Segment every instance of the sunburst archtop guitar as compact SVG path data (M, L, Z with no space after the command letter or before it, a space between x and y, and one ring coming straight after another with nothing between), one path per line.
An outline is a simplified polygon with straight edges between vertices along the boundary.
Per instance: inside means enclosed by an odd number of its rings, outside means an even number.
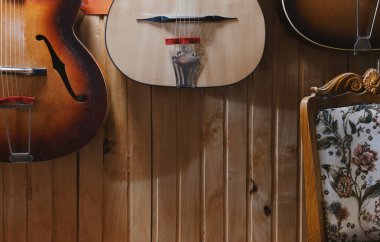
M106 44L110 57L118 69L133 80L147 84L167 86L190 87L222 86L234 83L241 80L250 74L257 66L263 53L265 38L265 30L263 14L257 0L167 0L163 1L147 0L114 0L109 13L106 26Z
M91 139L102 124L106 111L106 89L103 77L96 63L74 35L72 27L73 22L80 5L80 0L0 0L0 116L0 161L23 162L47 160L68 154L82 147Z
M304 38L309 41L320 46L340 50L357 51L380 50L380 27L379 0L368 1L366 0L337 0L333 1L329 0L281 0L283 9L287 19L294 30Z

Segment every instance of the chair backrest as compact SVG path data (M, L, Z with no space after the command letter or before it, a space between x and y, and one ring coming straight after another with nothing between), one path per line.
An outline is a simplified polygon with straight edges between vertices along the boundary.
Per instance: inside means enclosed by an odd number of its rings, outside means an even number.
M309 241L380 241L380 102L380 87L379 72L374 69L370 69L362 76L352 73L345 73L333 79L321 88L312 88L312 95L303 99L301 103L301 114L302 158L304 166L305 197L307 225L307 237Z

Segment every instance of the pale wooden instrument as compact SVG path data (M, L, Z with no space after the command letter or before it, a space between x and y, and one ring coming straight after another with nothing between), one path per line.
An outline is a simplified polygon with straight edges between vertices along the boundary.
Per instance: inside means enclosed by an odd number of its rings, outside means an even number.
M265 39L265 30L263 14L257 0L168 0L164 1L146 0L114 0L109 13L106 28L106 43L109 55L118 69L130 78L136 81L152 85L196 87L219 86L231 84L242 80L254 70L262 57ZM184 57L175 60L185 66L184 75L193 76L183 83L176 78L175 70L172 58L179 55ZM201 43L166 45L165 40L170 38L180 41L184 38L199 38ZM137 19L146 19L163 15L172 19L167 22L160 22L141 21ZM210 21L210 16L229 18L221 21ZM209 21L201 21L202 17L207 17Z

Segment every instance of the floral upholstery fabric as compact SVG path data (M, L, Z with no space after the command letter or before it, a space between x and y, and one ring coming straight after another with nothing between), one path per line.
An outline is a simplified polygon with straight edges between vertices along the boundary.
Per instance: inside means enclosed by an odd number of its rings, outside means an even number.
M316 126L317 144L321 168L321 179L324 204L323 208L325 221L324 223L327 241L380 241L380 163L379 159L380 145L380 104L367 104L331 109L326 109L319 112L316 119Z

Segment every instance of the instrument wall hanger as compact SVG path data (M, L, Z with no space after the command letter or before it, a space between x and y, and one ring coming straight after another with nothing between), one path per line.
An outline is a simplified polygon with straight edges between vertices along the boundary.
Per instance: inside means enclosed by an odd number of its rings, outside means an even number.
M112 3L112 0L82 0L81 9L86 15L107 15L109 11L110 7Z

